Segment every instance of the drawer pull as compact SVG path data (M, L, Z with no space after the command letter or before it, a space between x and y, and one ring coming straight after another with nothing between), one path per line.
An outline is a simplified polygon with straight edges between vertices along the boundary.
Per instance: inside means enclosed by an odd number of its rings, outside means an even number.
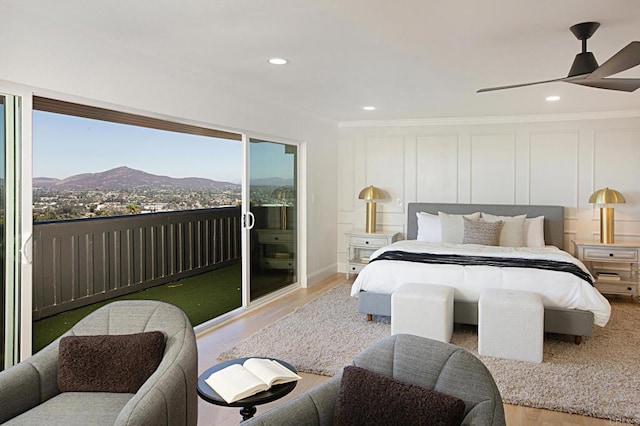
M366 243L368 246L369 242L370 241L365 241L365 245Z
M280 237L275 237L273 238L277 241L279 238Z
M629 291L632 291L633 290L632 287L627 287L628 292Z
M612 257L614 256L614 253L609 253L609 256Z

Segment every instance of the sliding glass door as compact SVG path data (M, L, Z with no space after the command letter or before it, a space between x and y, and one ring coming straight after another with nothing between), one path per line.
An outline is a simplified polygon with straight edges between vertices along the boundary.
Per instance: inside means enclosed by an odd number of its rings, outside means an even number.
M247 244L249 252L247 257L248 265L249 300L252 301L297 282L298 276L298 252L297 245L298 235L297 194L298 146L250 138L248 145L248 196L249 204L247 210L251 215Z
M19 264L20 234L18 179L20 166L19 121L19 98L8 95L0 94L0 133L2 137L2 146L0 153L0 284L0 370L12 365L19 361L19 347L18 320L20 303L19 298L20 262Z

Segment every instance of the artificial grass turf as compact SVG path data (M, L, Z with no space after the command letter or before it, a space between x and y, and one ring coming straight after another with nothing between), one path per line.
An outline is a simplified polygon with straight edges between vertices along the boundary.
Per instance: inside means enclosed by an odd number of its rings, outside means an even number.
M241 278L241 263L170 283L79 308L33 322L33 353L36 353L69 329L87 315L102 306L116 300L156 300L171 303L181 308L187 315L193 326L197 325L237 308L242 305Z

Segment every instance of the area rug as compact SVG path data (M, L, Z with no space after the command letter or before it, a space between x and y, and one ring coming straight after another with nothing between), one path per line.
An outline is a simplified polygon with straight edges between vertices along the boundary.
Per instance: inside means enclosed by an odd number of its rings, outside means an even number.
M552 334L545 335L543 363L539 364L481 356L477 354L477 327L456 325L451 343L467 349L483 361L491 372L506 403L578 414L640 425L640 305L625 303L613 304L611 321L605 328L595 327L593 336L585 339L581 345L574 345L572 337ZM339 285L274 323L263 328L220 356L221 359L254 356L269 356L285 360L295 366L299 371L331 376L349 364L354 356L369 345L391 333L389 319L385 317L376 318L373 322L367 322L364 315L357 313L357 300L349 296L350 285Z

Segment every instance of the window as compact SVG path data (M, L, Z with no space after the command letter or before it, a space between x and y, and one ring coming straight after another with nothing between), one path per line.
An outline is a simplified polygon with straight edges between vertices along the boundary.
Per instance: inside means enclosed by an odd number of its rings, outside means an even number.
M137 297L134 293L145 290L144 297L167 301L183 308L194 326L242 306L242 238L240 225L243 155L242 136L238 134L40 97L33 98L33 201L34 205L33 248L33 286L34 350L40 348L66 330L58 330L49 338L40 339L51 328L45 322L68 310L118 296ZM160 290L168 290L151 298Z
M168 211L173 211L236 205L241 198L241 135L237 134L50 99L35 97L34 102L34 143L33 178L34 222Z

